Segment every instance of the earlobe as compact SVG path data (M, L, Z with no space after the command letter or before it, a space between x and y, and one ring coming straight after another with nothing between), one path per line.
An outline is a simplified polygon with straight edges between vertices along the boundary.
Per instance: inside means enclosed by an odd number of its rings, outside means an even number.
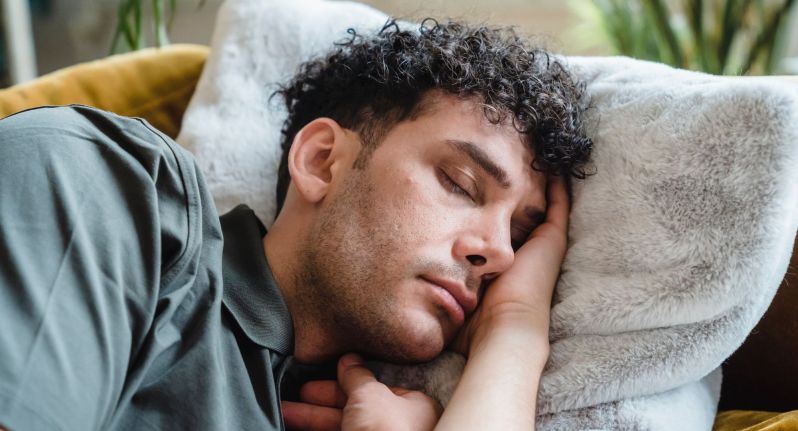
M334 120L327 118L320 118L312 121L302 128L296 135L289 151L288 162L288 167L292 182L301 198L310 203L318 203L327 195L332 181L333 166L339 155L339 148L343 134L343 129Z

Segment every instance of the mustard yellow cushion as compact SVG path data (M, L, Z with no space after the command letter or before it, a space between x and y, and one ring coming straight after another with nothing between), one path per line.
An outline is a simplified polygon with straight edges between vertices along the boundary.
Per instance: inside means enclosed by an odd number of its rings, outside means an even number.
M22 110L41 105L59 105L77 103L96 107L126 116L142 117L168 135L174 138L178 133L185 109L193 93L209 51L209 47L183 44L143 50L76 65L49 74L27 83L0 90L0 118Z
M798 410L782 413L756 411L734 410L720 412L717 416L714 424L713 431L789 431L798 430Z

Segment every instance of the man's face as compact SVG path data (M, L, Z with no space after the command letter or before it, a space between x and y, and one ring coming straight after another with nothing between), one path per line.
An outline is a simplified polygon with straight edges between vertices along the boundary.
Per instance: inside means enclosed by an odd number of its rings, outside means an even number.
M545 207L545 176L531 169L533 155L520 135L510 126L497 126L485 121L481 106L449 96L439 96L419 118L398 124L386 135L362 169L350 169L325 198L319 216L304 245L301 270L303 298L310 302L336 342L343 347L393 361L423 361L436 356L451 341L477 304L483 281L494 278L513 265L514 245L520 245L542 217Z

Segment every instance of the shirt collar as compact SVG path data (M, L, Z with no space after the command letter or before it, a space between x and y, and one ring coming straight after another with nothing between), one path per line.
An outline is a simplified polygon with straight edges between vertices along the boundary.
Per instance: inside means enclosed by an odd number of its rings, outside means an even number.
M221 216L220 220L224 237L223 260L223 277L224 281L223 302L248 338L257 344L285 355L292 355L294 339L291 316L275 281L265 255L262 240L267 230L247 205L239 205L229 212Z

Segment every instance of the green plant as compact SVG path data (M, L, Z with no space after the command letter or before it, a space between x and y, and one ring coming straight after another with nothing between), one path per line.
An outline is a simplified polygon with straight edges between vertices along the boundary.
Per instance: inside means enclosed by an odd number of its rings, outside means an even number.
M140 49L148 45L145 37L144 22L151 19L152 31L152 41L154 45L159 47L169 44L168 29L174 16L178 0L149 0L150 6L149 10L145 10L146 0L120 0L118 8L118 22L111 46L111 52L116 53ZM200 5L205 2L201 0Z
M716 74L769 74L774 71L781 56L787 19L795 4L794 0L589 0L581 1L573 0L572 5L582 18L597 20L598 28L617 53L643 59L662 62L677 67L698 70Z

